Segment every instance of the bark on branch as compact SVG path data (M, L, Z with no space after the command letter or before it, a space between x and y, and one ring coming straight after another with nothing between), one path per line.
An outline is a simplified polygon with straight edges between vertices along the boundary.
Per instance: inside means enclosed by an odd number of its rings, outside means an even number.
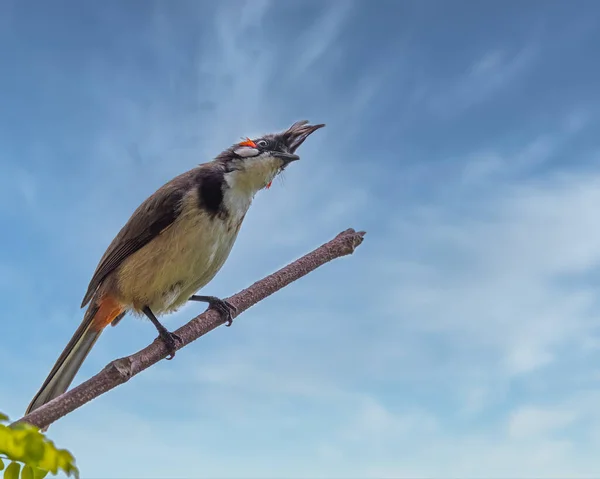
M148 346L132 355L112 361L96 375L15 422L26 422L42 429L88 402L114 388L167 356L167 352L162 342L158 339ZM362 243L365 232L357 232L352 229L348 229L313 251L229 298L226 299L237 307L237 315L284 287L334 259L351 254ZM183 339L178 349L185 346L224 323L217 311L210 309L191 320L174 332Z

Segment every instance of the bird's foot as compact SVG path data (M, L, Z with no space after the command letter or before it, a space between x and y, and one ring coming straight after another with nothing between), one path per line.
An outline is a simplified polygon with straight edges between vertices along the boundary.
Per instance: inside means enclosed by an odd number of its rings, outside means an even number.
M167 330L160 322L150 308L147 306L142 309L142 311L152 323L153 323L159 334L159 338L163 341L168 352L168 355L166 359L170 360L174 357L177 349L177 343L183 344L183 342L180 336Z
M233 305L227 301L213 296L208 296L192 295L189 300L194 301L205 302L209 304L209 308L213 308L219 312L224 320L227 327L231 326L233 319L233 315L237 312L237 308Z
M160 331L159 332L159 337L163 342L168 352L167 360L171 360L175 355L177 349L178 343L180 344L183 342L180 336L165 329Z

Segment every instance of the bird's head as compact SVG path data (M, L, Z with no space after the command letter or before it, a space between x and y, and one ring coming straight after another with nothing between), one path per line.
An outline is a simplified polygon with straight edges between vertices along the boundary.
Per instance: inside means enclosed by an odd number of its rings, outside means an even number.
M220 155L218 159L225 162L228 173L229 181L235 182L237 187L257 191L262 188L269 187L274 178L280 173L292 162L301 158L295 153L299 146L315 131L325 126L325 124L309 125L307 121L299 121L283 132L265 135L254 139L247 138L231 147Z

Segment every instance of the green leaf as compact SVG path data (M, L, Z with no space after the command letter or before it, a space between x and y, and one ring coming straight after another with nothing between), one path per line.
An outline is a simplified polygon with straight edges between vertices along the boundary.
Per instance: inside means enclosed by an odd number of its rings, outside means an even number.
M0 424L0 456L5 457L12 462L4 469L4 463L0 460L0 470L4 470L4 478L9 479L21 479L44 479L49 473L55 475L61 472L79 479L79 471L75 464L75 460L73 456L68 450L60 449L36 427L25 423L20 423L13 425ZM23 470L19 463L23 463Z
M0 413L0 422L4 422L8 421L9 417L2 413Z
M4 469L4 463L1 457L0 459L0 471Z
M20 465L19 463L13 461L9 465L4 472L4 479L19 479Z
M22 470L21 473L21 479L34 479L34 476L32 467L29 465L25 465Z
M29 434L27 437L27 441L25 445L25 454L28 462L37 463L42 459L45 453L45 445L42 434Z
M38 468L34 468L33 470L34 474L34 479L44 479L49 472L49 471Z

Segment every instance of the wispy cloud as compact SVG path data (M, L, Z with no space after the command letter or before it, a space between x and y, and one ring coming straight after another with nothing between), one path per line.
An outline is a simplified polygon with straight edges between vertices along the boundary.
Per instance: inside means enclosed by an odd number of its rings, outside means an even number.
M452 117L468 109L489 99L496 93L515 81L529 69L533 68L539 49L536 43L532 42L515 51L500 48L487 51L467 65L462 73L449 78L440 79L434 88L428 88L422 92L426 105L436 114L445 117Z
M334 2L327 5L324 14L303 33L298 42L301 47L300 55L292 61L293 74L298 75L314 77L322 76L322 69L316 67L318 62L327 54L331 54L331 49L336 41L345 22L355 6L354 2L351 1L347 2Z

